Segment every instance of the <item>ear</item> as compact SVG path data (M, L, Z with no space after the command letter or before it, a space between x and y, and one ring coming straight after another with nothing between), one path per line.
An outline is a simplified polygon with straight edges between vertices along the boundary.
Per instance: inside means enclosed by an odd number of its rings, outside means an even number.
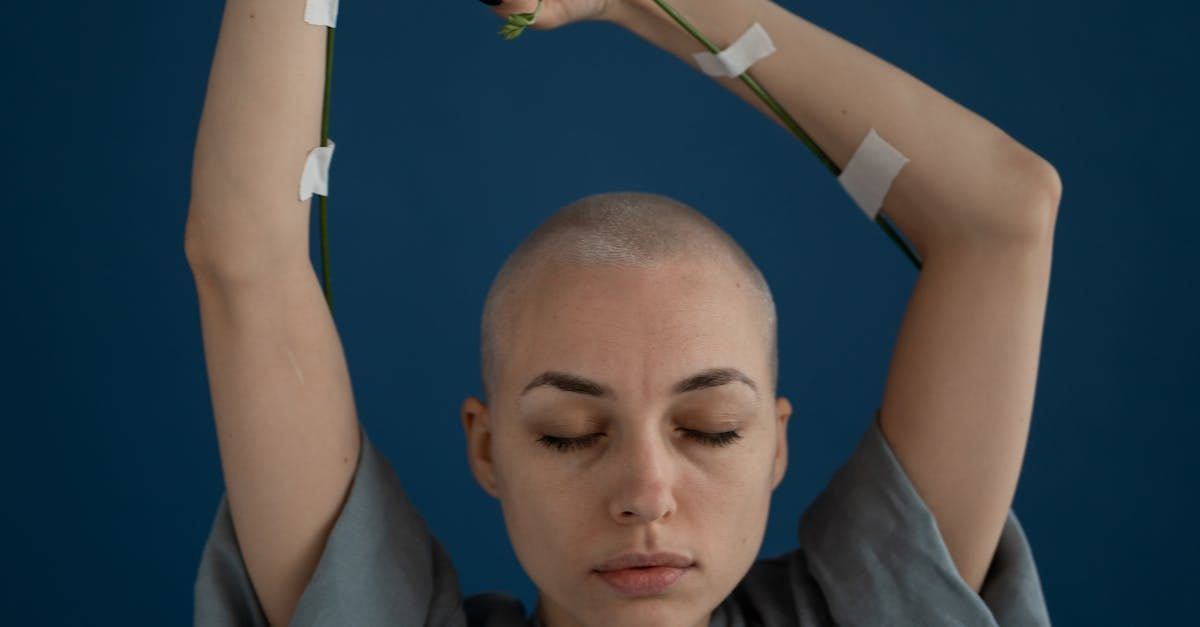
M790 403L784 396L776 399L775 417L778 422L777 427L777 440L776 453L774 461L774 475L772 479L772 491L776 488L785 474L788 462L787 428L792 410Z
M476 480L485 491L496 498L500 499L492 452L491 419L487 406L473 396L469 396L463 402L461 408L461 418L466 439L468 463Z

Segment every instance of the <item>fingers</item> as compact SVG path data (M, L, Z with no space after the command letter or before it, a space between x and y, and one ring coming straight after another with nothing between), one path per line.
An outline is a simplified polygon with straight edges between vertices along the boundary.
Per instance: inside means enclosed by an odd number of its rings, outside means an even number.
M537 0L479 0L483 3L490 6L496 14L507 17L506 16L513 13L524 12L531 12L535 10L537 6Z
M535 30L549 30L574 22L592 19L602 19L608 7L612 4L611 0L544 0L539 8L539 0L480 0L498 16L505 19L515 13L530 14L537 12L536 19L529 27Z
M538 9L539 0L479 0L489 6L494 14L506 20L511 14L522 13L530 14ZM564 21L558 15L561 11L560 3L550 0L544 0L543 5L536 18L536 22L529 27L536 30L550 29L559 25Z

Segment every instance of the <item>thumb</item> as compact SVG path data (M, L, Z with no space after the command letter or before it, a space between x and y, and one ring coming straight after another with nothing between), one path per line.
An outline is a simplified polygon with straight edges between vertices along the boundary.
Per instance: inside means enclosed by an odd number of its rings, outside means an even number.
M528 17L520 21L522 25L535 30L550 30L578 20L590 17L589 12L599 12L594 9L605 5L604 0L543 0L540 4L538 0L480 0L485 4L489 5L493 13L506 20L512 15L519 14L526 16L536 15L530 24Z
M532 12L537 8L538 0L479 0L492 8L496 14L506 18L511 13Z

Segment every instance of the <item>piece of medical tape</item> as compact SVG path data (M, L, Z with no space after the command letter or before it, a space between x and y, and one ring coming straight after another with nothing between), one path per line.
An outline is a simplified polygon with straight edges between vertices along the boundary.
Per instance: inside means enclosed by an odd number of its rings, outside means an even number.
M755 23L743 33L739 39L719 54L708 52L694 53L694 57L702 70L708 75L717 77L724 76L735 77L739 76L755 63L775 52L773 43L765 30L759 23Z
M877 134L872 127L845 168L838 177L838 181L852 198L870 219L874 220L894 179L909 159Z
M338 11L338 0L307 0L304 19L307 23L320 26L336 27L336 23Z
M333 155L335 145L332 139L328 139L329 146L315 148L308 153L300 183L299 200L308 200L315 194L328 197L329 168Z

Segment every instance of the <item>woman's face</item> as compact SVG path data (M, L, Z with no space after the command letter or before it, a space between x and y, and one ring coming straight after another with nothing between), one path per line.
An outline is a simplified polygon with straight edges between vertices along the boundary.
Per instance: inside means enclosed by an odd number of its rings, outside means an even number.
M748 280L712 261L668 261L650 268L587 267L569 266L541 273L521 296L491 408L469 398L462 408L472 468L484 489L499 499L516 556L540 592L540 614L550 627L573 625L682 626L707 625L710 612L731 592L757 558L767 520L770 496L786 468L786 423L791 410L786 399L773 399L764 311ZM692 562L666 591L632 592L613 586L595 570L605 561L627 553L677 552Z

